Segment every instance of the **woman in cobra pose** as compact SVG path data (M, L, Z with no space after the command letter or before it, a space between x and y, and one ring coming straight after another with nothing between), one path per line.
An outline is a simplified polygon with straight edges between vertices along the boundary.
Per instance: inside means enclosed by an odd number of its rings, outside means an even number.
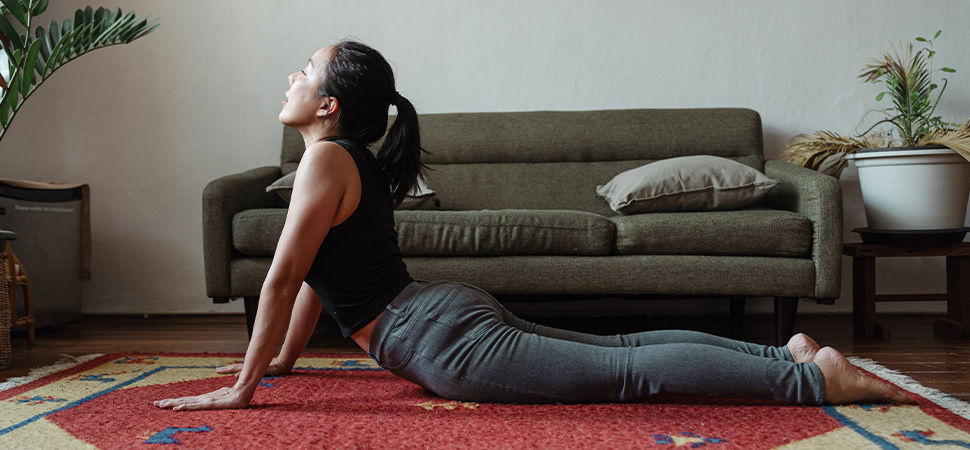
M619 335L592 335L538 325L516 317L485 291L464 282L415 280L408 274L397 244L392 212L423 174L418 119L413 105L396 91L393 70L379 52L357 41L343 41L315 52L303 69L291 74L280 121L300 132L307 147L297 170L287 217L269 272L262 287L254 329L244 362L218 369L223 373L238 372L236 384L209 393L155 401L155 406L183 410L247 407L262 376L288 373L308 342L323 307L334 317L345 337L350 337L382 367L441 396L454 400L488 402L636 402L662 393L776 400L807 405L877 402L913 403L907 396L890 385L862 374L832 347L821 348L807 335L795 334L784 347L765 346L687 330L661 330ZM399 112L375 157L366 147L385 134L390 104Z

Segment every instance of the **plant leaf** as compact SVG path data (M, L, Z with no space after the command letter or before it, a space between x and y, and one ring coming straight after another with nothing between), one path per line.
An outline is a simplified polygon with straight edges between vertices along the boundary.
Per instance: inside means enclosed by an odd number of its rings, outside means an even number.
M884 96L886 92L880 92L875 98L876 101L881 101Z
M26 59L24 65L23 78L21 92L26 97L34 83L34 72L38 54L41 44L41 40L34 40L31 44L26 55Z
M137 24L132 24L129 29L124 32L121 37L121 42L128 43L133 40L134 36L142 29L146 26L147 20L140 17L135 19L137 22Z
M51 21L49 30L48 34L52 49L54 44L60 39L61 31L57 21Z
M103 43L108 44L112 43L117 32L122 26L126 24L126 19L118 20L120 13L120 9L115 13L110 13L110 17L111 23L93 40L97 44Z
M38 26L35 33L36 35L36 39L41 42L41 44L37 68L38 73L43 79L44 70L47 61L50 55L51 50L49 37L47 31L42 26Z
M929 42L926 39L921 37L918 37L914 40L921 42Z
M934 38L934 40L938 38L939 38L940 34L941 36L942 30L938 30L935 35Z
M160 23L158 23L159 19L155 19L151 24L150 22L150 27L134 36L131 40L134 40L142 37L150 33L160 26Z
M4 14L0 14L0 33L14 45L14 49L23 48L24 44L20 35L8 20Z
M8 106L14 112L18 109L17 106L19 94L20 81L21 79L20 74L16 74L13 79L9 86L9 88L6 92L4 98L4 104Z
M40 0L33 6L32 13L33 16L38 16L42 14L46 11L48 4L48 0Z
M939 69L939 70L950 73L954 73L957 72L953 69L948 67L943 67Z
M28 27L27 12L19 0L0 0L5 8L25 27Z

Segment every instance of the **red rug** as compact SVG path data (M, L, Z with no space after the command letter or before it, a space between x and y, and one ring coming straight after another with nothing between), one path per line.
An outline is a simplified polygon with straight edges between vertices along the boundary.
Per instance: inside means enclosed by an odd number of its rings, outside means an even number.
M234 377L214 373L214 367L240 360L241 355L188 354L114 354L102 356L33 380L18 380L0 387L0 447L123 448L158 446L221 448L417 448L552 448L822 448L904 448L941 444L956 448L970 448L970 410L966 405L866 360L854 360L872 376L885 379L907 390L920 404L901 406L877 404L813 407L781 405L777 402L689 397L668 397L640 404L551 405L519 405L457 402L443 399L377 367L371 359L353 355L307 355L299 360L294 375L264 378L248 410L174 412L153 407L152 400L207 392L233 383Z

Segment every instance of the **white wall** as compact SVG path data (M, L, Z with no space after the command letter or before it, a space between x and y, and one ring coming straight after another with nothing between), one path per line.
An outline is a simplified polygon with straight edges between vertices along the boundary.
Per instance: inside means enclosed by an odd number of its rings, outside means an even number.
M970 40L970 8L965 1L678 1L355 1L288 0L284 2L130 0L102 5L162 17L162 27L142 40L93 52L60 69L25 105L0 146L0 177L90 183L92 196L93 280L84 284L84 313L153 313L242 311L242 304L212 305L204 290L201 229L201 193L205 184L216 177L278 162L281 125L276 121L288 74L300 68L315 49L345 37L357 38L380 50L396 70L399 90L423 113L485 111L708 107L748 107L762 114L767 156L776 157L793 135L824 129L850 135L866 110L878 106L873 98L879 90L856 77L866 62L891 44L944 29L935 61L956 68L938 112L948 119L963 121L970 115L970 48L962 44ZM902 293L944 289L943 258L879 260L879 293ZM851 228L864 225L856 175L850 168L843 176L846 240L858 240ZM851 311L851 271L846 258L843 273L843 295L834 307L801 303L801 311ZM87 1L53 1L43 21L68 17ZM879 311L943 311L942 304L879 304ZM710 304L679 304L679 311L711 310ZM767 300L755 303L749 311L771 311Z

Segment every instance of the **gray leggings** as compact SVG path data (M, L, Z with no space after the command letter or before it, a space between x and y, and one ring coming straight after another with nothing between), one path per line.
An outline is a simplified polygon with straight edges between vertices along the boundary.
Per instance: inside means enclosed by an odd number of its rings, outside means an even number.
M383 368L442 397L462 401L514 403L584 403L644 401L654 394L673 394L774 400L805 405L823 405L825 397L824 378L816 363L796 363L787 347L764 346L686 330L660 330L620 335L593 335L542 326L516 317L484 290L463 282L414 280L387 306L372 332L369 355Z

